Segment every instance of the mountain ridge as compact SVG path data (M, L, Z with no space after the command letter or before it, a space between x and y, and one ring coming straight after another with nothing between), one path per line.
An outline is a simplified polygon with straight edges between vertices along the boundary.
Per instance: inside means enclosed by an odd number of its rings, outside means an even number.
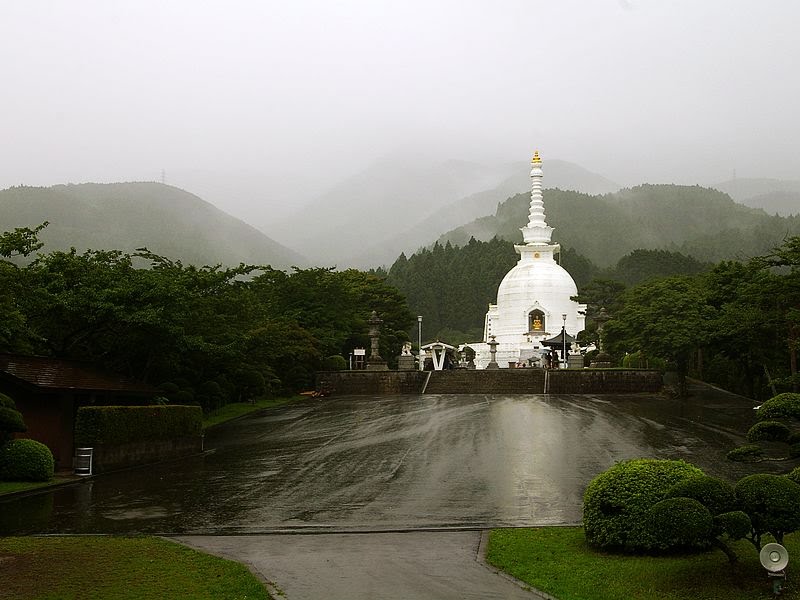
M99 183L63 184L47 187L17 186L0 191L0 228L5 231L24 226L33 227L47 220L51 224L39 234L45 245L43 251L76 249L117 250L132 252L141 247L188 264L203 265L221 264L230 266L243 262L253 264L268 264L280 268L308 263L304 257L272 240L256 228L230 215L195 195L176 187L154 182Z

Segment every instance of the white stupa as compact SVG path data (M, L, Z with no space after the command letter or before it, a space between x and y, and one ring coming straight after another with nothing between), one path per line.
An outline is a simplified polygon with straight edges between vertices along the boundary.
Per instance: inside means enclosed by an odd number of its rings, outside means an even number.
M499 286L497 304L490 304L485 321L483 344L469 344L476 351L475 368L485 368L490 360L489 343L493 337L497 344L496 361L501 368L508 367L509 363L525 362L530 358L539 358L545 350L541 342L559 335L563 328L573 337L585 327L585 306L569 299L577 294L576 284L568 272L557 263L556 256L560 250L560 245L551 241L553 229L546 224L542 188L542 164L537 150L532 159L531 177L532 185L529 220L526 226L521 228L524 244L514 246L521 259L506 275Z

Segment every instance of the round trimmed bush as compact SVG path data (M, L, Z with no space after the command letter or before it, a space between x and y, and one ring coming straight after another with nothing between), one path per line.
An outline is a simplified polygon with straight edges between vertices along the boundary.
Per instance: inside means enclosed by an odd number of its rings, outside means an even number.
M713 530L713 518L708 509L695 499L684 497L672 497L661 501L652 506L647 515L648 530L653 539L652 549L661 550L672 550L694 548L709 548Z
M747 434L747 438L748 442L767 441L786 442L790 436L791 432L788 426L778 421L770 420L756 422L749 430Z
M756 462L762 459L764 451L761 447L757 445L750 444L738 447L728 452L725 456L730 460L740 462Z
M677 498L681 497L694 499L702 504L713 516L733 510L736 504L736 500L733 487L723 480L704 475L683 480L677 483L668 490L666 494L667 498Z
M771 533L780 544L784 534L800 529L800 485L785 476L766 474L755 474L742 479L735 485L735 494L741 508L750 518L755 532L759 535L766 532Z
M645 517L652 506L665 498L668 490L680 481L704 474L699 468L682 461L650 459L637 459L619 462L593 479L589 484L584 495L583 522L587 541L594 546L631 551L654 548L654 540L648 529Z
M323 370L330 371L339 371L347 369L348 365L347 360L343 356L339 355L332 355L325 358L323 362Z
M0 447L0 480L11 481L34 481L39 482L52 480L54 472L54 461L52 453L46 445L31 439L15 439Z
M752 524L750 519L747 514L742 511L731 511L714 516L714 534L719 535L726 534L733 540L738 540L743 538L751 532Z
M792 418L800 420L800 394L796 393L783 393L775 396L768 400L760 406L756 413L757 420L761 421L786 418Z

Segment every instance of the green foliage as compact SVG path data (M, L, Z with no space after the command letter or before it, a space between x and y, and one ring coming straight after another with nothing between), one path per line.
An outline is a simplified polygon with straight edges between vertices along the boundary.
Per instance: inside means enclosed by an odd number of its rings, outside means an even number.
M765 451L758 445L749 444L747 445L743 445L732 450L727 453L726 457L730 460L738 462L753 462L761 460Z
M665 360L655 357L649 357L641 351L627 354L623 357L622 363L622 367L625 368L658 369L664 371L668 365Z
M50 224L45 222L40 225L32 229L26 227L20 228L16 228L11 232L5 232L0 235L0 256L8 258L16 256L26 257L43 247L43 243L39 241L38 234Z
M741 479L735 486L736 497L742 510L751 518L754 537L758 543L763 533L770 533L780 544L785 534L800 529L800 486L788 477L766 474L756 474Z
M625 308L604 326L605 347L613 354L620 356L628 352L640 351L650 357L657 357L674 364L679 376L680 392L684 393L684 378L689 370L689 358L692 352L705 343L711 332L710 324L715 313L704 301L706 290L698 279L687 277L671 277L649 281L628 290L624 296Z
M654 504L666 498L667 491L679 481L704 474L700 469L682 461L647 459L636 459L618 463L596 477L589 484L584 495L583 519L587 541L594 546L631 551L653 548L656 543L648 529L645 516Z
M756 417L758 421L792 418L800 420L800 394L796 393L783 393L775 396L764 402L756 412Z
M691 498L701 503L714 516L734 510L736 501L733 487L723 480L704 475L684 479L677 483L666 492L666 498Z
M106 444L114 445L147 440L166 440L184 437L199 436L202 430L202 409L192 406L155 405L151 406L100 406L82 407L78 410L75 426L75 445L80 446L93 447L97 445Z
M704 263L691 256L665 250L655 250L637 249L632 252L620 258L613 270L609 273L609 277L631 286L656 278L662 278L677 275L695 275L707 271L712 265L708 263Z
M332 355L325 358L323 365L323 369L330 371L339 371L347 369L348 365L347 359L340 355Z
M651 548L662 551L689 548L705 548L709 546L713 531L713 518L708 509L695 499L684 497L671 497L656 503L647 513L646 517L649 536L653 540Z
M25 432L27 428L24 422L22 414L16 410L14 401L7 395L0 393L0 445L11 439L13 433Z
M714 525L715 535L726 535L732 540L737 540L742 539L751 533L752 528L752 524L748 515L742 511L737 510L719 514L714 516Z
M172 402L192 402L211 410L228 402L308 388L324 356L349 353L353 347L368 344L368 317L376 309L383 320L380 351L391 363L398 354L413 320L402 295L377 275L351 270L339 272L329 269L296 269L291 273L251 265L194 267L141 248L132 255L117 250L59 251L43 254L23 268L0 259L0 352L21 352L83 360L151 384L170 383L161 393ZM34 245L36 230L31 230L29 242Z
M764 420L756 423L747 431L747 438L748 442L767 441L786 442L791 434L790 430L785 424L778 421Z
M0 480L11 481L48 481L53 478L54 470L54 460L51 450L45 445L32 439L16 439L8 442L0 447Z
M790 473L785 476L797 484L800 484L800 467L795 467Z

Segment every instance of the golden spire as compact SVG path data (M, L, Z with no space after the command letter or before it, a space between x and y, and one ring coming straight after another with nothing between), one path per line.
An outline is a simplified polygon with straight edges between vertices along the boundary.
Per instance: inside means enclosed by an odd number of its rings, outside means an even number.
M537 149L534 153L533 158L532 156L531 164L537 164L541 163L541 160L539 156L538 150Z

